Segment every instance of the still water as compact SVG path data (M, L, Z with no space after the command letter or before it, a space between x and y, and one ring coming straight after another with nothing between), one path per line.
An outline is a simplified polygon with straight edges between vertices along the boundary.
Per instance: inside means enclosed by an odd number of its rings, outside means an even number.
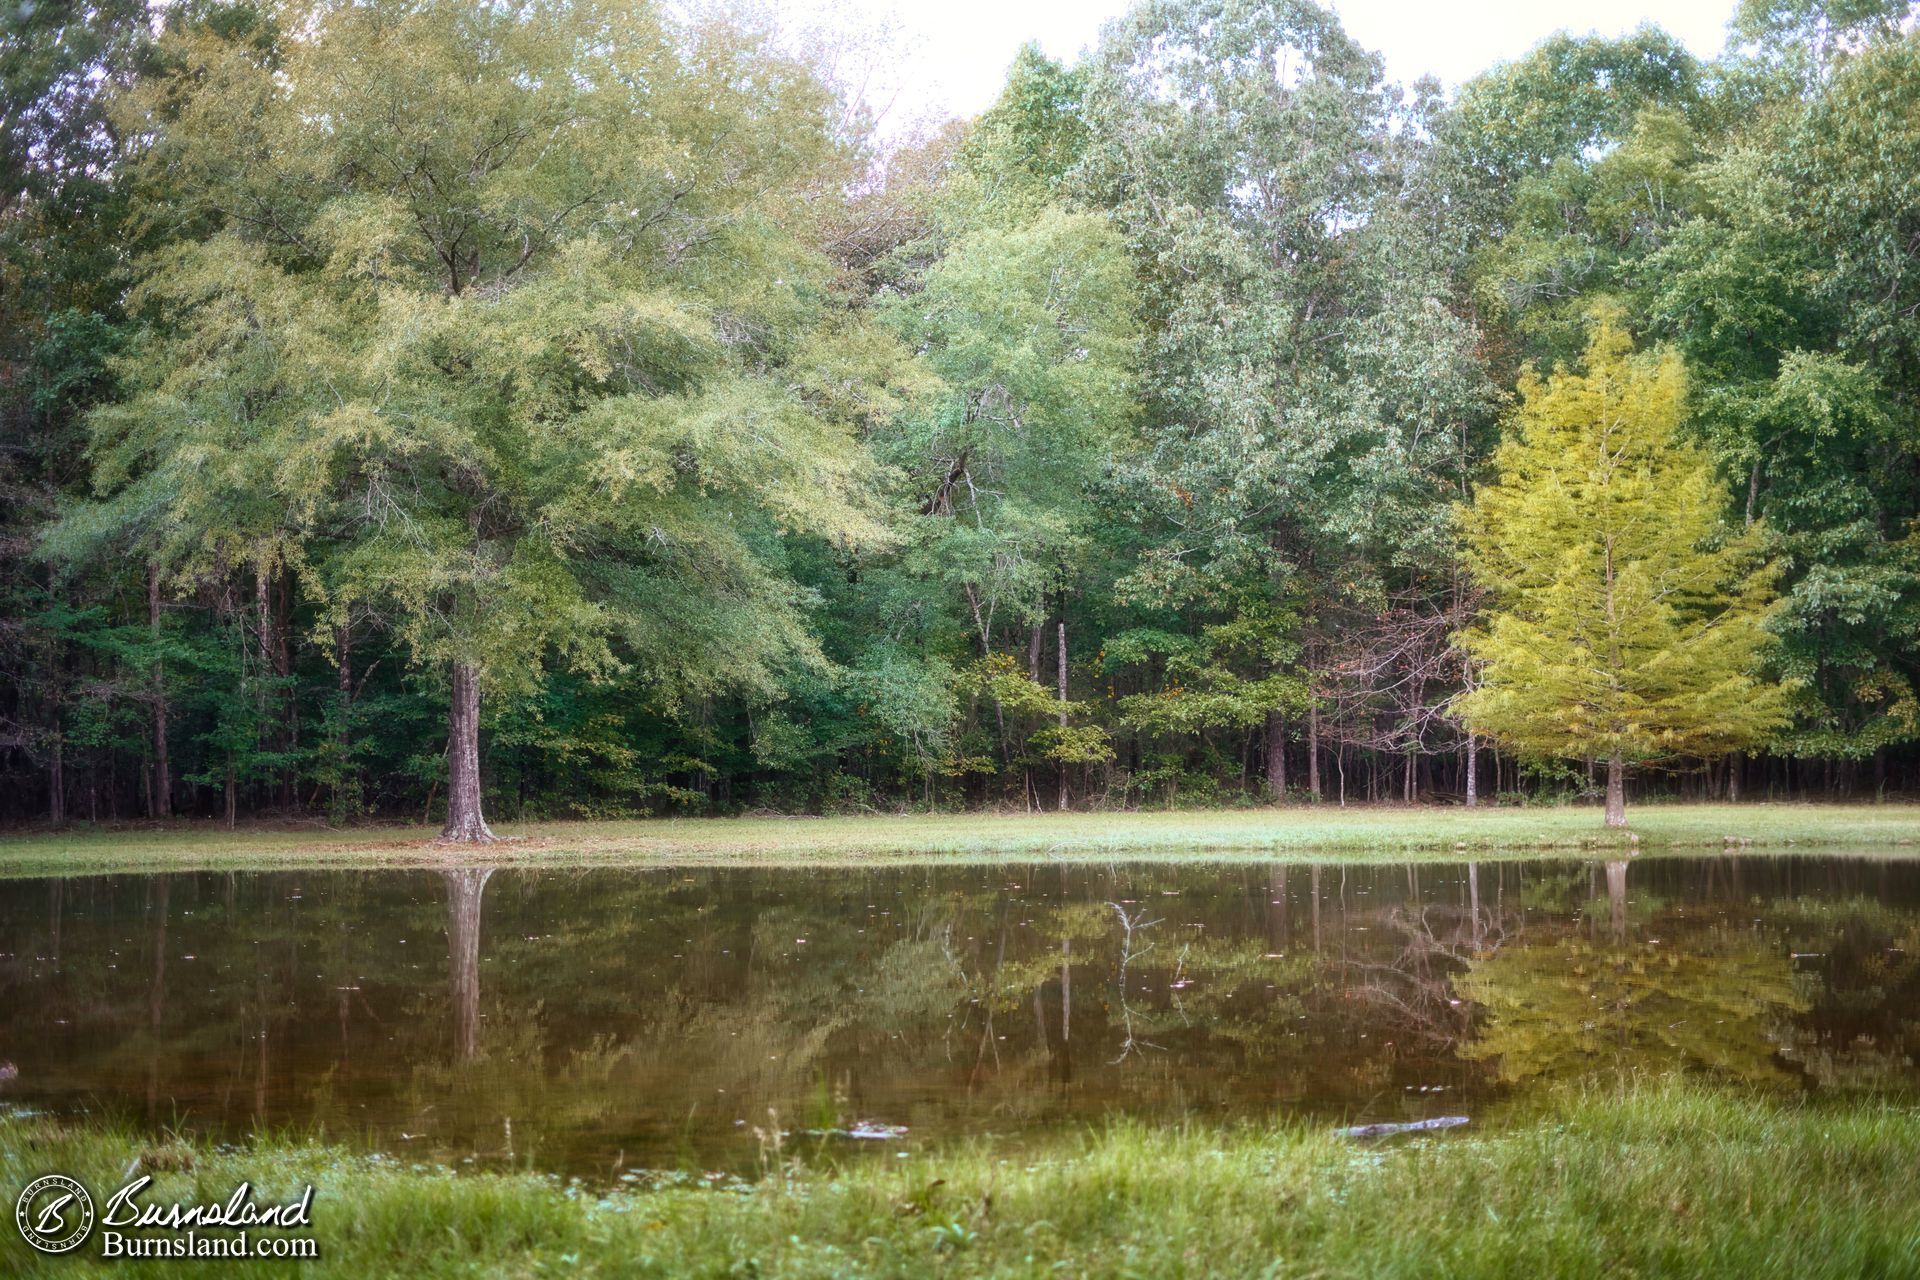
M1672 1069L1766 1090L1920 1094L1920 861L1798 856L1397 866L1025 863L873 869L291 872L0 881L0 1106L93 1114L231 1139L263 1126L314 1133L417 1161L612 1176L636 1167L751 1170L772 1133L879 1154L965 1136L1011 1141L1116 1115L1217 1120L1292 1114L1330 1123L1397 1122L1449 1114L1505 1124L1555 1082Z

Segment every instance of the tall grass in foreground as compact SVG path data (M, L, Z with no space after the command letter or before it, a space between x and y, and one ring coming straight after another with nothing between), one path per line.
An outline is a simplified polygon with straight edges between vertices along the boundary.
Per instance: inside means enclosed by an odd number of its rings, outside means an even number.
M983 1147L821 1168L777 1167L750 1190L601 1191L537 1176L416 1171L319 1147L271 1140L239 1152L152 1145L135 1136L28 1119L0 1120L0 1191L10 1198L30 1175L61 1169L109 1190L142 1151L164 1197L223 1198L242 1177L271 1192L314 1181L321 1259L304 1273L355 1277L543 1274L809 1277L842 1276L1653 1276L1920 1277L1920 1108L1877 1102L1802 1104L1666 1081L1614 1092L1562 1093L1526 1128L1358 1145L1316 1128L1116 1126L1014 1156ZM74 1260L36 1258L8 1231L0 1271L49 1276L72 1273ZM191 1275L195 1264L162 1260L128 1265L128 1274ZM205 1263L220 1276L286 1270L287 1263Z

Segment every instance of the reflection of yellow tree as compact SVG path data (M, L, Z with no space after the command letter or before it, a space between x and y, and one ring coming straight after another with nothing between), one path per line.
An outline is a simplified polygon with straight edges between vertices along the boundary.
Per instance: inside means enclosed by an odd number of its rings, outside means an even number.
M1643 1069L1704 1068L1755 1083L1785 1083L1789 1077L1776 1060L1770 1030L1779 1014L1806 1007L1794 987L1785 949L1766 945L1752 934L1718 929L1673 940L1595 942L1576 935L1527 944L1510 944L1474 962L1456 984L1460 994L1486 1010L1485 1032L1459 1049L1470 1060L1498 1060L1500 1077L1510 1081Z

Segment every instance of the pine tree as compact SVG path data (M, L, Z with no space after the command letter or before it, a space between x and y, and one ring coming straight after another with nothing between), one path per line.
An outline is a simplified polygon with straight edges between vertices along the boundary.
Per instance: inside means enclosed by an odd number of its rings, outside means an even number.
M1723 495L1707 453L1676 436L1685 397L1685 364L1672 352L1634 356L1628 336L1604 315L1592 331L1583 371L1523 378L1516 430L1495 454L1498 476L1463 514L1469 565L1490 596L1490 612L1461 642L1484 669L1478 687L1459 701L1469 727L1535 757L1595 757L1608 760L1607 825L1624 826L1624 770L1629 763L1716 756L1760 741L1786 722L1788 688L1756 674L1774 639L1764 627L1772 605L1772 569L1759 561L1760 526L1731 535L1720 520Z

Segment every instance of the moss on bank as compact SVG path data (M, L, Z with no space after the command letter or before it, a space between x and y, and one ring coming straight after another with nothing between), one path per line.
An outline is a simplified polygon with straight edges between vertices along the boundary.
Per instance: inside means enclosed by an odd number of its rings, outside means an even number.
M1318 1129L1263 1127L1156 1129L1127 1123L1015 1156L984 1147L777 1171L749 1189L598 1190L530 1174L447 1174L276 1139L236 1151L154 1144L132 1135L19 1118L0 1121L0 1189L10 1199L29 1177L50 1169L76 1174L96 1189L117 1187L135 1156L159 1178L153 1198L223 1199L243 1177L270 1194L315 1183L314 1223L322 1257L303 1273L361 1278L379 1275L925 1276L1547 1276L1708 1275L1833 1277L1920 1275L1920 1218L1913 1205L1920 1109L1879 1102L1804 1104L1662 1081L1614 1092L1562 1093L1525 1127L1358 1145ZM288 1263L123 1263L131 1275L284 1273ZM71 1273L74 1260L36 1257L9 1230L0 1270L48 1276Z
M1632 810L1630 833L1607 833L1593 808L1521 809L1287 807L1245 810L1019 814L885 815L816 819L786 817L702 818L496 825L510 840L481 848L437 846L429 827L297 828L252 827L235 830L189 823L13 835L0 841L0 875L326 866L353 868L457 865L589 865L842 864L964 859L1162 857L1344 859L1379 857L1449 861L1461 856L1512 857L1625 849L1648 852L1738 848L1897 851L1920 841L1920 805L1645 805Z

